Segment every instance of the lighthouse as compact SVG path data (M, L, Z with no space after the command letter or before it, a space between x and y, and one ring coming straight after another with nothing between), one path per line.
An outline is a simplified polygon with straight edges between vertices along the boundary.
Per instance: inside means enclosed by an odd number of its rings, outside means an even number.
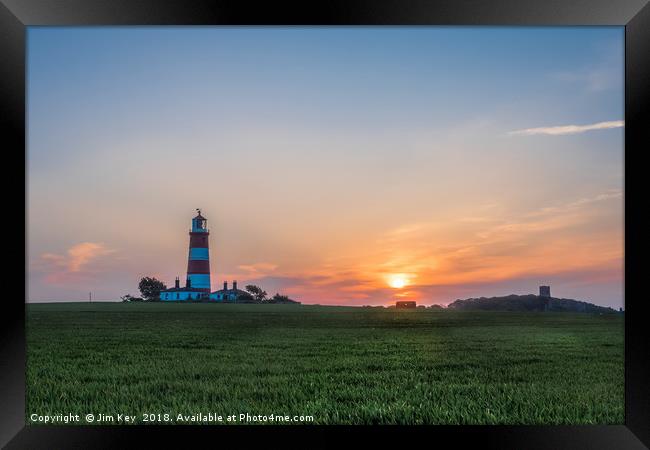
M186 282L186 287L193 291L204 292L209 294L211 290L209 256L209 231L207 228L207 220L201 214L200 209L197 209L198 214L192 219L190 233L188 262Z
M176 277L175 284L173 288L161 290L160 295L160 300L167 301L177 301L196 300L201 301L209 298L211 288L209 258L209 243L208 245L209 232L207 228L207 219L201 215L200 209L197 209L198 215L192 219L190 232L188 262L185 287L181 287L179 278Z

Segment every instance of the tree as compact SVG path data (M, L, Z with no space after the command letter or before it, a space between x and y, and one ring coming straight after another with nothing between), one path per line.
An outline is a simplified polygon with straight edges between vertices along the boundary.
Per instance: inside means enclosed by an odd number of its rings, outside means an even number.
M259 287L255 285L247 285L245 288L253 297L256 301L260 302L264 302L266 300L267 292L263 290Z
M166 285L162 282L152 277L143 277L139 283L139 289L146 302L147 301L155 301L160 299L160 291L166 289Z
M276 293L269 301L271 303L300 303L296 301L289 298L288 296L279 294L280 293Z

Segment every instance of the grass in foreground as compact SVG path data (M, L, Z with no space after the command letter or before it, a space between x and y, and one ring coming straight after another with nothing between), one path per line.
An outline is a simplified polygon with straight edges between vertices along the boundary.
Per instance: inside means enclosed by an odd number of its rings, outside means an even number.
M281 305L67 303L27 305L27 424L31 413L46 414L128 413L142 423L142 414L170 413L173 422L177 414L190 414L313 415L315 424L620 424L624 422L624 357L622 316L557 313L512 313L382 309Z

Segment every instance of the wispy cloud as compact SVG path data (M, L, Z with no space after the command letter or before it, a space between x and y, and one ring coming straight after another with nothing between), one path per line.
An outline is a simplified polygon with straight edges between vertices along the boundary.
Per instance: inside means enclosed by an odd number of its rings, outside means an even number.
M619 128L624 127L624 121L620 120L608 121L585 125L566 125L547 127L530 128L526 129L511 131L507 134L512 135L523 135L527 136L534 135L567 135L583 133L588 131L608 129Z
M600 92L609 89L619 87L622 82L622 68L616 67L602 68L575 72L559 72L551 74L551 78L562 82L577 83L582 84L587 91L594 92Z
M556 70L549 74L550 79L562 83L570 84L573 88L597 94L607 90L621 90L624 82L624 64L622 47L622 43L619 39L606 42L602 42L597 45L593 49L598 57L585 65L580 66L566 67L565 70Z
M240 265L237 268L243 271L245 276L250 277L254 277L263 276L273 272L278 268L277 264L262 262L257 263Z
M98 258L115 252L115 250L108 248L104 243L84 242L72 246L67 251L65 255L50 253L45 253L41 255L39 263L41 270L46 274L45 281L52 283L58 283L70 280L83 274L89 264Z

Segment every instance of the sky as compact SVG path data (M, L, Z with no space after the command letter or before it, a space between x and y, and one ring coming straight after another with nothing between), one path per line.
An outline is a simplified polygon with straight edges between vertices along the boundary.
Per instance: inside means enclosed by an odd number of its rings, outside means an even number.
M114 300L127 293L137 295L139 278L152 275L172 287L175 276L185 277L190 221L198 207L209 222L212 289L217 291L224 281L261 285L270 295L279 292L309 304L388 305L399 299L415 299L420 304L448 304L458 298L537 293L539 285L550 285L553 297L571 298L617 308L623 305L624 27L28 27L27 141L28 302L69 301Z

